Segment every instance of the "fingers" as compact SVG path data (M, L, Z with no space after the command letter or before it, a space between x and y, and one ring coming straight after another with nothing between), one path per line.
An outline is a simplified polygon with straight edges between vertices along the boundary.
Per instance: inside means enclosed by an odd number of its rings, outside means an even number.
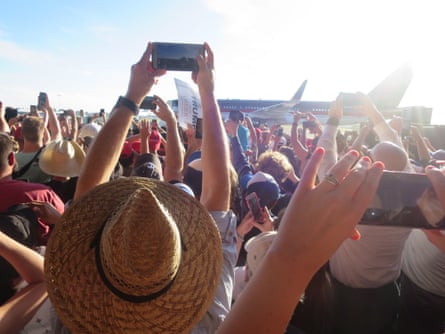
M350 239L351 239L356 241L361 239L361 235L359 231L356 229L358 228L354 228L352 233L350 237Z
M141 58L138 63L139 64L147 64L147 65L151 62L149 61L152 50L152 42L148 42L147 46Z
M443 233L439 230L425 230L425 229L421 231L423 231L430 242L443 252L445 252L445 234L441 234Z
M304 169L303 174L299 183L298 189L305 189L306 191L312 189L315 183L317 174L319 167L324 155L324 149L318 146L315 150L307 164Z
M167 72L166 69L154 69L154 68L150 59L151 57L152 51L153 45L152 47L152 42L148 42L147 47L141 58L137 64L141 64L151 74L155 77L154 82L156 85L157 81L156 77L159 77L163 75Z
M153 102L160 107L166 107L167 105L165 101L160 97L157 95L153 95L154 99Z
M358 151L351 150L338 161L328 172L326 176L320 183L318 186L319 188L327 191L335 189L338 184L342 183L344 177L348 174L351 167L356 161L359 155Z
M445 208L445 177L444 172L436 168L431 167L427 167L426 170L426 174L427 176L430 180L433 186L436 195L444 208Z
M209 69L213 69L214 67L214 56L213 52L207 42L206 43L205 41L204 46L206 52L206 56L198 55L197 59L199 70ZM195 82L196 80L197 73L192 72L192 78Z
M352 198L352 203L351 208L356 211L358 221L359 220L375 195L377 189L379 184L380 179L383 173L384 165L380 162L375 162L365 173L364 178L360 183L360 180L355 180L359 186L355 188L355 192L350 194Z
M350 197L354 195L357 189L365 179L367 172L371 165L371 161L369 157L365 156L359 160L355 166L347 175L342 183L344 185L343 189L344 195Z
M205 42L204 45L205 51L206 49L207 57L207 62L208 66L212 69L214 68L214 56L213 52L207 42Z

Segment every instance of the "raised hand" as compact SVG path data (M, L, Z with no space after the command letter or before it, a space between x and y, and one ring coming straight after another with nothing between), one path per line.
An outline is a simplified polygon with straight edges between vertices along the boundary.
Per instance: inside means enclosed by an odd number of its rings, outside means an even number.
M131 72L130 79L128 86L127 92L125 96L134 102L139 105L150 90L153 85L157 83L159 77L166 73L166 69L160 69L154 70L152 64L150 60L152 49L152 44L150 41L144 53L138 63L134 64L131 68Z

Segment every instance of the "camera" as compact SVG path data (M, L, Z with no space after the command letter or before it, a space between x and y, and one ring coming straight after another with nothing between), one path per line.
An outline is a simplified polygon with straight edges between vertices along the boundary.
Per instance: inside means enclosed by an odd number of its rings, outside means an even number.
M435 193L431 183L425 174L400 172L384 171L379 184L376 194L371 204L365 212L361 219L360 224L386 226L394 226L414 228L433 229L445 229L445 212L440 202Z
M204 45L202 44L176 43L160 42L154 42L152 45L152 63L154 69L163 69L177 71L197 71L198 69L197 59L198 55L204 55Z
M260 222L262 214L262 210L258 196L255 191L246 195L246 201L249 208L256 222Z
M155 110L157 107L157 105L153 103L154 97L150 96L146 96L143 100L140 106L140 109L149 110Z

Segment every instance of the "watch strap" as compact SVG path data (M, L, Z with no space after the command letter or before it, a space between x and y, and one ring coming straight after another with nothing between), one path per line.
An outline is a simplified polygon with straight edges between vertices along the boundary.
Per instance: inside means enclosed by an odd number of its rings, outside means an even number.
M139 111L139 108L136 103L129 99L121 95L116 103L115 108L123 106L131 110L135 116L138 115Z

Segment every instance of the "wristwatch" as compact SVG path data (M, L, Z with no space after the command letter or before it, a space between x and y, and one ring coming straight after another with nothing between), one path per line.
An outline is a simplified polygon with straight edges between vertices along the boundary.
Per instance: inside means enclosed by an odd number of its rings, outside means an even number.
M123 106L131 110L135 116L137 116L139 112L139 108L136 104L136 103L129 99L121 95L115 105L115 108Z

